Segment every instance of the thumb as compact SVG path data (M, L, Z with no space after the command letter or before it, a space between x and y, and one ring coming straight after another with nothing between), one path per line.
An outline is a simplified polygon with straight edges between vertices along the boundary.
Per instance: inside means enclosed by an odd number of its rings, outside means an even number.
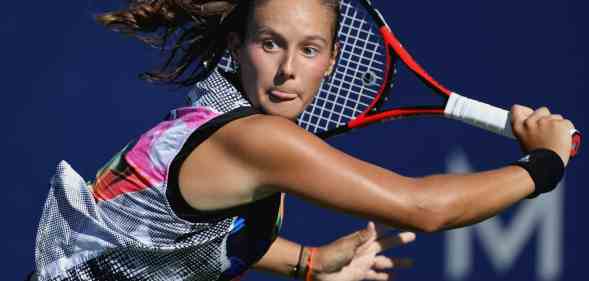
M377 239L377 235L374 223L370 222L366 228L356 231L326 245L320 247L317 258L317 261L327 273L339 270L353 259L355 254L367 247Z
M366 228L359 231L357 237L358 237L357 242L356 240L358 246L359 246L368 242L375 241L377 238L377 232L375 226L375 224L371 221L367 224Z

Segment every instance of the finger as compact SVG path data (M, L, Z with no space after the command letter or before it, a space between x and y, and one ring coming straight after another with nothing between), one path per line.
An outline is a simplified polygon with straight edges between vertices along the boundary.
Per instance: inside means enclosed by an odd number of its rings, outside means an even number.
M534 111L531 116L537 115L546 116L551 114L550 110L545 106L539 108Z
M374 259L373 269L378 270L384 270L391 269L393 268L395 264L393 260L391 258L384 256L380 255L382 256L376 256Z
M561 119L563 120L554 120L553 122L559 126L563 126L566 128L567 128L568 135L572 137L572 130L575 130L575 126L570 120L566 119Z
M357 251L363 252L364 251L377 239L377 235L374 223L370 221L365 229L359 231L355 233L357 238L355 241L356 245Z
M570 120L565 119L560 115L551 115L540 118L537 122L539 126L544 126L554 124L564 124L568 128L573 130L574 126Z
M375 253L379 253L387 250L391 248L410 243L414 241L416 237L415 233L411 232L403 232L390 236L382 237L375 242L372 249Z
M370 238L375 239L376 239L376 227L374 222L370 221L369 221L367 225L367 229L370 235Z
M355 236L355 241L357 246L358 246L372 240L375 240L377 235L376 233L375 226L373 222L369 222L365 228L355 232L355 233L351 234L351 236Z
M572 123L573 122L567 119L563 119L563 120L559 122L563 122L569 129L574 129L575 127L576 126Z
M534 111L532 108L526 106L518 105L517 104L512 106L511 111L512 116L512 120L524 120L531 115Z
M524 125L530 128L532 128L536 126L539 119L544 118L542 117L550 116L550 112L548 108L546 107L542 107L540 108L539 108L535 111L524 121Z
M377 239L377 234L374 222L370 221L369 223L368 221L367 227L362 231L363 241L364 242L365 242Z
M561 121L562 121L566 120L560 115L549 115L540 118L537 120L537 124L541 126L547 125L552 123L556 124Z
M549 117L553 120L564 120L564 117L562 115L558 114L553 114Z
M531 108L525 106L519 105L518 106L517 104L512 106L511 111L511 124L514 132L517 136L517 132L523 131L522 130L523 126L523 122L534 112Z
M389 279L389 273L385 272L379 272L372 270L370 270L366 272L363 279L372 280L380 280L385 281Z
M414 263L413 259L409 258L391 258L383 256L378 256L374 258L374 263L372 267L372 268L376 270L381 270L402 269L406 269L414 267Z
M410 258L393 258L391 259L393 262L393 268L398 269L405 269L410 268L414 266L414 260Z

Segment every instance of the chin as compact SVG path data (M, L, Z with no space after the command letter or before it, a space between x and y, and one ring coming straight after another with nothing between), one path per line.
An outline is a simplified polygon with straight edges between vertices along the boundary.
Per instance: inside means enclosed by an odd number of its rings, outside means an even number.
M292 121L296 121L297 117L303 112L304 108L298 103L294 101L276 103L268 101L268 103L262 103L262 108L264 112L270 115L279 116L286 118Z

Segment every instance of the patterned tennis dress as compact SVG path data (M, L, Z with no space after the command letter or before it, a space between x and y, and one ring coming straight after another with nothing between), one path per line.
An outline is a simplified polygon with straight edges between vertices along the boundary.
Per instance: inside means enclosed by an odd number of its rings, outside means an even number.
M262 257L276 238L282 222L284 196L278 193L250 204L226 210L207 212L195 210L184 201L178 189L178 170L193 149L223 125L236 119L258 113L241 94L226 75L215 70L206 80L200 81L189 95L190 105L172 110L164 120L129 144L99 171L94 181L87 182L65 161L59 162L44 208L38 230L35 254L37 280L167 280L238 280L248 268Z

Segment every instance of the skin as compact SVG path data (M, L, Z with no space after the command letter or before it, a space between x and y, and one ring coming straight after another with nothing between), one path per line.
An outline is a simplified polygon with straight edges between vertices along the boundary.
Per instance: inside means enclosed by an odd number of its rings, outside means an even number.
M254 17L249 23L245 40L240 39L236 33L230 34L229 45L233 55L240 64L240 73L244 89L253 105L261 108L268 114L294 120L311 102L320 85L321 80L330 73L337 57L337 46L334 48L333 28L335 19L332 10L324 6L318 1L304 1L296 5L292 5L291 1L265 1L265 3L256 6L253 11Z
M261 108L267 114L250 116L236 120L224 126L195 149L181 167L179 181L181 194L192 207L201 210L219 210L253 202L277 192L291 193L326 207L357 215L397 228L427 232L431 232L473 224L490 217L528 196L534 189L533 181L525 170L514 165L483 172L459 175L436 175L419 178L406 177L350 156L330 146L320 139L297 126L293 121L311 101L323 77L330 72L336 57L332 33L334 14L318 0L268 0L255 6L247 28L246 39L232 33L229 37L229 46L240 64L242 83L246 94L255 107ZM314 275L317 280L387 280L390 276L384 271L394 267L397 260L377 255L381 250L413 241L411 232L385 238L369 224L366 228L319 248L314 264ZM512 111L512 127L524 151L540 148L548 148L558 153L566 165L572 141L567 131L574 126L561 116L552 114L546 107L535 110L522 106L513 106ZM299 245L279 237L256 267L260 269L285 274L297 263ZM303 255L310 254L307 248Z

